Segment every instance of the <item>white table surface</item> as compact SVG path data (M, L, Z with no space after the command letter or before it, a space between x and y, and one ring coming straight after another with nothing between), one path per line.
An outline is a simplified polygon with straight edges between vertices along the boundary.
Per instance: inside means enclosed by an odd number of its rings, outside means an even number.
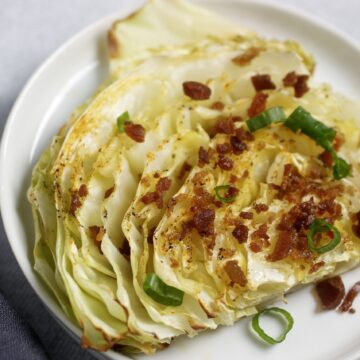
M139 3L139 0L0 0L0 135L11 107L22 87L34 71L49 55L74 34L97 19L116 11L127 3ZM50 359L90 359L75 343L71 349L65 349L71 341L46 313L30 288L16 264L15 260L10 250L3 227L0 221L0 289L5 295L9 301L30 324L44 344ZM309 12L330 23L360 42L360 0L272 0L277 2L289 5Z

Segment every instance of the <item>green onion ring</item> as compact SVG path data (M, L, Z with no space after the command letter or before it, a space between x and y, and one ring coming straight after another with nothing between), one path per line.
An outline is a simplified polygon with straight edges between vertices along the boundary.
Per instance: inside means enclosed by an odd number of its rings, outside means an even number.
M309 229L307 232L307 240L308 248L313 252L321 254L325 253L333 249L340 243L341 239L341 235L338 229L327 221L323 219L315 219L311 224ZM329 231L333 233L333 239L327 244L321 247L315 247L314 242L314 234L321 232L329 232Z
M231 188L231 186L227 184L228 185L220 185L215 187L214 189L216 196L221 202L228 203L234 201L237 195L236 195L229 197L225 197L221 195L221 192L225 192Z
M183 303L184 292L174 287L170 286L163 282L161 278L154 273L148 273L145 279L143 286L145 293L157 302L163 305L170 306L179 306Z
M130 122L130 117L128 111L124 111L116 120L117 126L119 133L124 133L125 129L125 124L129 122Z
M274 107L268 109L260 114L246 121L248 127L251 132L255 132L255 131L265 127L273 123L284 121L286 118L286 116L282 107Z
M283 309L277 307L268 308L263 310L259 312L253 317L252 322L252 327L253 329L261 339L272 345L283 342L288 334L291 330L293 326L294 322L293 318L289 312ZM284 331L278 339L275 339L265 333L265 332L261 327L259 323L260 317L265 314L278 315L288 322Z

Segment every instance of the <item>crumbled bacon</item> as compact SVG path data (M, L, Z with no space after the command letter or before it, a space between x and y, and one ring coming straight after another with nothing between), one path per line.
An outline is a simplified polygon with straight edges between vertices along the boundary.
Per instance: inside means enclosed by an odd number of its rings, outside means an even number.
M296 97L302 97L309 89L307 83L309 76L307 75L299 75L292 71L293 72L289 72L283 79L283 82L284 86L294 87Z
M230 280L232 285L237 284L241 286L245 286L247 284L247 280L246 277L244 273L238 264L239 263L235 260L230 260L229 262L228 260L224 266L224 269Z
M341 302L345 294L345 290L343 282L340 276L335 276L335 277L324 280L318 283L315 288L318 296L321 302L322 308L328 310L335 309Z
M256 91L268 90L275 89L276 87L274 83L272 81L270 75L266 74L259 74L251 77L251 80L254 87Z
M261 224L258 229L254 231L251 235L251 239L250 248L253 252L260 252L264 247L268 247L270 244L268 240L269 240L269 235L268 237L267 231L268 229L266 224Z
M356 282L349 291L346 295L339 309L342 312L347 312L351 310L352 308L353 301L354 301L360 291L360 282Z
M223 144L218 144L216 147L216 149L217 153L222 154L226 154L230 152L231 151L231 147L230 144L226 143L221 143Z
M141 197L140 201L147 205L153 202L155 202L157 206L159 209L163 208L163 195L171 186L171 179L167 178L168 177L164 177L159 179L153 192L149 192Z
M283 78L283 82L284 86L290 87L295 85L298 79L298 77L295 71L291 71Z
M206 100L210 98L211 94L211 90L208 86L196 81L187 81L183 83L183 90L184 94L190 97L191 99L196 100Z
M242 153L246 150L247 150L247 146L246 143L241 140L236 136L231 136L230 139L231 146L233 150L233 152L237 155L241 154Z
M360 238L360 211L354 215L354 219L352 229L356 236Z
M226 117L228 118L222 118L217 121L215 125L215 130L217 133L232 134L234 131L234 122L232 118L230 117Z
M214 231L215 210L208 208L201 208L203 207L196 209L194 216L192 220L195 228L201 236L208 236L213 235Z
M234 229L232 233L232 234L237 240L239 244L241 244L247 242L249 230L248 230L247 226L246 226L242 224L238 224Z
M260 203L255 203L253 206L254 210L258 213L264 212L268 210L268 206L266 204Z
M178 175L178 179L183 179L183 178L192 168L192 166L188 163L185 161L182 166Z
M236 187L232 186L230 186L224 195L226 196L223 196L227 199L234 198L232 197L238 196L236 195L240 192L239 191Z
M211 105L211 109L215 110L219 110L219 111L223 110L225 106L222 102L218 101L215 102Z
M333 163L333 158L330 152L325 150L325 151L320 154L319 157L320 159L326 167L332 167Z
M139 124L130 123L126 123L124 129L126 134L132 139L136 142L140 142L138 143L144 142L145 136L145 130L143 126Z
M203 167L204 165L209 163L209 153L206 149L201 146L198 153L199 161L198 163L199 167Z
M325 262L323 261L319 261L321 262L318 262L314 264L313 264L309 270L309 274L311 274L318 271L321 267L325 265Z
M272 253L267 256L267 260L272 262L284 259L285 258L289 255L293 244L294 243L296 234L294 230L284 230L286 231L281 231L279 232L279 236L274 249Z
M217 163L220 168L226 171L228 171L232 169L233 167L233 162L230 158L220 155Z
M261 92L257 92L254 97L250 106L248 110L248 116L251 118L256 116L266 110L266 103L268 96L267 94Z
M294 86L295 93L295 97L299 97L298 98L302 97L305 93L309 91L309 87L308 87L307 83L309 76L307 75L299 75L296 83Z
M250 132L246 130L242 127L235 129L235 135L239 140L244 141L253 141L254 139L254 135Z
M78 193L80 197L84 197L88 195L88 190L86 184L82 184L79 188Z
M242 66L244 66L250 64L253 59L257 57L261 50L261 49L256 47L252 47L248 49L243 53L239 55L232 59L232 62L237 65Z
M240 213L240 217L244 219L253 219L253 213L251 212L244 212L244 211Z
M72 194L71 200L70 207L69 211L71 215L75 215L77 209L80 208L82 203L81 202L80 198L77 191Z

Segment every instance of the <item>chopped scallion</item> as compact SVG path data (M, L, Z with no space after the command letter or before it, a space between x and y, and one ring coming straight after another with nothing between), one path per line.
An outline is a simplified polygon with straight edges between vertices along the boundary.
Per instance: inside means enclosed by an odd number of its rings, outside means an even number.
M330 223L323 219L315 219L311 224L309 229L307 232L307 240L308 248L313 252L321 254L325 253L335 248L339 244L341 240L341 236L339 230L334 226ZM315 240L314 237L317 233L324 233L332 232L332 236L331 240L325 245L320 247L316 247L314 243Z
M128 122L130 122L130 117L128 111L125 111L118 117L116 121L117 123L117 127L119 132L122 133L125 131L125 124Z
M282 107L274 107L268 109L260 114L246 121L248 127L251 132L254 132L260 129L270 125L272 123L280 122L285 120L286 116Z
M230 191L232 187L229 185L219 185L214 188L215 193L217 198L222 202L227 203L234 201L237 195L237 191L232 194L228 195L229 189Z
M154 273L148 273L145 279L143 286L144 291L148 295L154 300L159 303L168 306L179 306L183 303L184 292L174 287L168 285L162 281L160 277L159 277Z
M252 322L252 327L253 329L261 339L272 345L283 342L288 334L291 330L293 326L294 322L293 318L289 312L283 309L277 307L268 308L263 310L259 312L253 317ZM275 315L279 316L286 321L286 326L283 332L279 338L275 339L267 334L265 332L261 327L259 323L260 317L266 314Z

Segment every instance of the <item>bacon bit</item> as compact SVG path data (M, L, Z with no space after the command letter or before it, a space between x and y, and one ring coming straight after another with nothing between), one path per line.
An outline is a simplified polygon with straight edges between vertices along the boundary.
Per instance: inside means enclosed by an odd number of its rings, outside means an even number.
M236 226L232 233L232 234L237 240L239 244L241 244L247 242L249 230L248 230L247 226L243 225L244 224L240 224Z
M217 101L213 103L210 108L214 110L219 110L219 111L223 110L225 106L222 102L218 101Z
M105 191L104 198L107 199L113 192L115 188L114 186L110 188Z
M266 74L260 74L251 77L251 80L254 87L257 92L259 91L266 90L276 89L276 88L275 84L271 81L271 79L270 75Z
M88 190L86 185L84 184L82 184L79 188L78 193L80 197L84 197L88 195Z
M247 284L247 280L245 275L241 268L239 266L237 261L235 260L229 260L231 261L227 261L224 267L224 269L226 273L231 281L231 287L233 284L237 284L243 287Z
M327 215L327 217L331 218L331 220L336 220L341 218L342 213L342 209L340 204L335 202L335 198L332 198L321 201L318 205L317 208L317 214L322 216Z
M246 219L253 219L253 213L251 212L241 212L240 215L241 218Z
M261 224L258 229L254 231L251 235L251 240L250 248L253 252L257 252L262 251L263 247L267 247L270 245L269 241L269 237L267 233L268 227L267 229L267 224Z
M163 199L162 197L165 192L171 187L171 179L164 177L159 179L156 185L156 190L152 192L150 192L146 194L140 198L140 201L147 205L153 202L155 202L158 208L159 209L163 208Z
M199 149L199 153L198 154L199 160L198 164L201 169L204 165L209 163L209 153L206 149L201 146Z
M295 92L295 97L299 97L298 98L302 97L305 93L309 91L309 87L308 87L307 83L309 76L307 75L302 75L298 76L298 79L294 86Z
M139 124L130 123L126 123L124 128L125 132L130 138L136 142L140 142L138 143L144 142L145 136L145 130L143 126Z
M198 208L195 213L192 221L195 228L201 236L208 236L213 235L214 231L215 210L208 208Z
M325 150L325 151L320 154L319 157L320 159L326 167L332 167L333 163L333 158L330 152Z
M232 257L236 252L235 250L229 249L221 248L219 249L219 253L218 257L220 261L221 260Z
M186 174L192 169L192 167L189 163L185 162L184 163L179 173L178 178L179 180L183 179L183 178L185 175Z
M280 199L285 198L289 200L295 200L301 190L304 189L305 183L305 179L301 175L298 170L294 165L290 164L285 164L284 169L283 178L280 187L278 195Z
M266 103L268 96L267 94L261 92L257 92L259 93L256 93L248 110L248 116L251 118L256 116L266 110Z
M252 47L248 49L243 53L239 55L232 59L232 62L235 64L240 66L244 66L250 64L252 60L258 56L261 50L261 49L256 47Z
M69 212L70 212L71 215L75 216L76 210L81 207L81 201L78 192L74 192L72 195Z
M197 184L202 184L207 175L207 174L206 170L201 170L203 171L200 171L195 174L192 179L191 178L192 183Z
M163 194L165 192L170 189L172 181L168 178L167 177L163 177L162 179L161 177L156 185L156 190L159 194Z
M232 116L233 123L234 122L238 122L243 121L243 118L240 116Z
M333 147L335 151L339 151L341 147L345 142L345 138L343 134L338 131L337 130L336 135L333 143Z
M233 162L230 158L220 155L217 163L220 168L226 171L228 171L232 169L233 167Z
M321 267L325 265L325 262L323 261L319 261L321 262L318 262L312 265L312 266L309 271L309 274L311 274L318 271Z
M279 236L274 249L272 253L271 254L267 256L267 260L272 262L276 261L281 260L287 257L290 253L292 245L295 240L296 235L294 230L291 230L287 231L281 231L279 232Z
M232 134L234 131L234 123L232 118L230 117L226 118L223 118L219 119L215 125L215 129L216 133Z
M226 154L230 152L231 150L231 146L227 143L221 143L223 144L218 144L216 147L216 149L217 153L222 154Z
M253 141L254 139L254 135L250 132L246 130L242 127L235 129L235 135L239 140L244 141Z
M302 97L309 89L307 83L309 76L307 75L298 75L293 71L291 72L290 72L283 78L283 82L284 86L294 87L296 97Z
M121 248L119 249L120 253L124 256L127 261L130 261L131 249L129 243L127 239L125 239L123 243Z
M316 291L319 298L321 302L323 309L328 310L335 309L341 302L345 294L345 290L343 282L340 276L335 276L335 277L324 280L320 282L316 285Z
M247 151L247 147L246 143L241 140L239 140L237 136L231 136L230 141L234 154L239 155L245 151L246 149Z
M267 211L269 208L266 204L260 203L255 203L253 206L253 207L257 214L258 213L259 213Z
M354 232L356 236L360 238L360 210L359 212L355 214L354 219L355 217L355 221L352 227L353 231Z
M284 86L290 87L295 85L298 79L298 77L295 72L296 71L292 71L287 74L286 75L283 79L282 81L283 81Z
M347 312L351 310L352 310L353 301L354 301L360 291L360 281L355 283L346 295L339 309L342 312Z
M211 94L211 89L207 86L199 82L193 81L188 81L183 83L183 90L184 94L188 96L192 99L195 100L206 100L210 98Z

